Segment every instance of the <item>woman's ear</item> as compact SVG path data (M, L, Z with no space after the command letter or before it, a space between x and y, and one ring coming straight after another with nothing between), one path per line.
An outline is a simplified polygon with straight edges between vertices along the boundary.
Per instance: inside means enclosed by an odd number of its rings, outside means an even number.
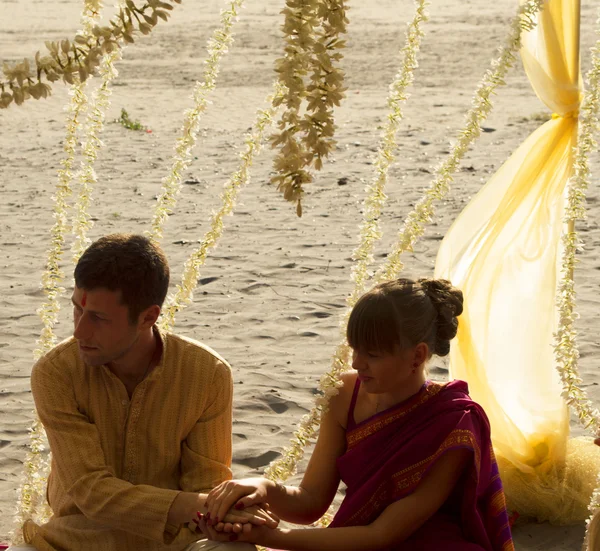
M429 347L426 343L422 342L415 347L414 352L414 363L418 365L422 365L429 359L430 355Z

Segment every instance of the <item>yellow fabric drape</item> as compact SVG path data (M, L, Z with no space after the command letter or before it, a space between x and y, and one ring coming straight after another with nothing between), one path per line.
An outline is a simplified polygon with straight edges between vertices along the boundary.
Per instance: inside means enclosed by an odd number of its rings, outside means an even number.
M494 444L500 464L510 506L522 514L545 520L568 522L587 518L586 510L595 477L597 450L590 450L587 443L567 443L569 432L569 414L561 395L561 384L556 371L552 345L557 323L555 296L559 278L560 240L564 210L565 186L573 168L573 150L577 142L577 114L580 98L579 53L579 0L549 0L538 19L538 25L524 37L521 53L526 72L538 96L556 115L531 135L472 200L452 226L443 241L436 261L436 276L449 279L464 292L465 307L450 357L451 377L468 380L472 397L482 404L490 419Z

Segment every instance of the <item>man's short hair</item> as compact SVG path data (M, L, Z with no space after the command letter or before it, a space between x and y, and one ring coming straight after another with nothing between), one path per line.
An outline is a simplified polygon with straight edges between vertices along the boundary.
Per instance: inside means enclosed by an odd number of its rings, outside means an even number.
M135 323L140 313L150 306L157 305L161 308L167 294L169 283L169 266L165 255L159 246L144 236L132 234L112 234L103 237L91 244L78 261L74 274L77 287L89 291L99 288L121 292L121 302L128 307L130 322Z

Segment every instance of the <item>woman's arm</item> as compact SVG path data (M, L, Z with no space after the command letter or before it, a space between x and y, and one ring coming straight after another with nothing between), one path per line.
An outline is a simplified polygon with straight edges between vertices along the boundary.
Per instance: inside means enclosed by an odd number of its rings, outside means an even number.
M337 467L337 460L346 450L346 430L339 420L347 414L347 407L344 409L346 393L342 392L331 399L329 410L323 415L316 445L302 480L298 488L285 488L286 495L294 498L286 500L280 515L286 521L298 524L309 524L316 521L323 516L333 501L339 485L340 479Z
M330 408L323 416L317 442L302 481L299 487L284 486L265 479L254 479L224 482L210 493L207 502L206 515L210 524L214 525L230 507L235 506L241 508L260 503L268 503L270 509L283 520L299 524L309 524L317 520L325 513L332 502L339 484L339 475L337 469L337 460L344 452L346 447L345 428L340 421L347 413L347 387L330 400Z
M472 451L465 449L450 450L439 459L423 479L414 493L388 506L377 519L367 526L345 527L344 528L273 530L261 527L252 528L248 534L242 533L232 537L241 541L248 541L275 548L293 551L373 551L386 549L406 540L409 536L426 522L445 502L472 457ZM230 540L232 536L228 534L217 533L212 528L203 524L203 530L209 538L224 541Z

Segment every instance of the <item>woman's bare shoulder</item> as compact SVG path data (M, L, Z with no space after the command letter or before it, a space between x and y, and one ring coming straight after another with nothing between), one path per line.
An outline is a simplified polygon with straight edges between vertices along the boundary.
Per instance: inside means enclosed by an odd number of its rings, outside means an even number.
M346 429L348 412L357 378L357 373L353 370L342 374L340 378L343 385L339 389L339 393L332 398L330 404L331 412L339 423Z

